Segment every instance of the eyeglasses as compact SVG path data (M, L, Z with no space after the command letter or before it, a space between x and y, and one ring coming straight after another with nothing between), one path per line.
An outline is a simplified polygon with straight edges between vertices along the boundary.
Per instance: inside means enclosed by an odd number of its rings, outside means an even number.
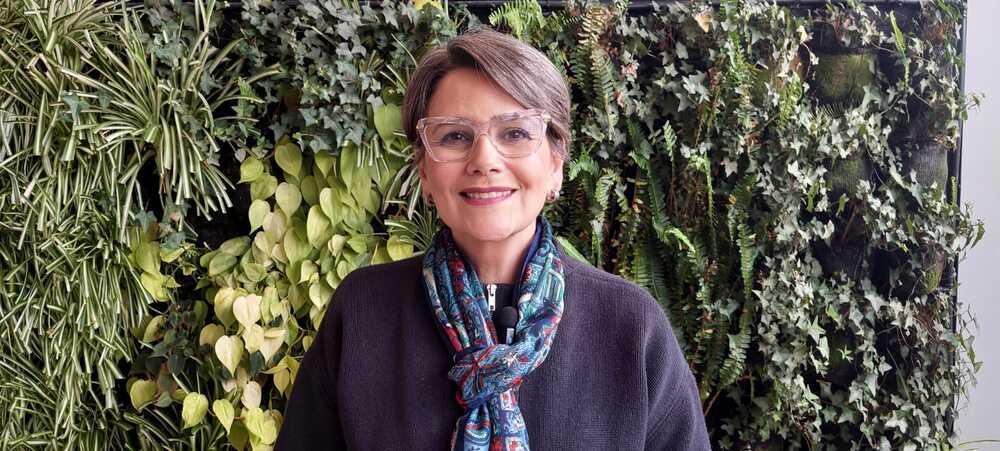
M551 116L543 110L532 109L498 116L485 123L477 123L464 118L454 117L426 117L419 120L416 127L424 147L430 157L436 162L456 162L470 160L477 138L484 133L501 155L508 158L522 158L533 154L541 145L546 133L546 129Z

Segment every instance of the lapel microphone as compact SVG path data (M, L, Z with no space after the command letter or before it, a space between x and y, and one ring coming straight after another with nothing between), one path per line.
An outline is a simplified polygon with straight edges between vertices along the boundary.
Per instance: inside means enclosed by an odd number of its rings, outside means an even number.
M518 312L516 308L510 305L503 307L498 315L496 325L504 334L503 343L508 345L512 343L516 325L518 320Z

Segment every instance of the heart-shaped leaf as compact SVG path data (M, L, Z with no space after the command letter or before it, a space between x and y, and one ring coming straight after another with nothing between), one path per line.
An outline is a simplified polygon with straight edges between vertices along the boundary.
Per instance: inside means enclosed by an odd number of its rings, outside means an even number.
M196 392L191 392L184 398L182 412L183 430L200 424L208 410L208 400L206 396Z
M220 399L213 402L212 409L213 412L217 417L228 433L232 425L235 415L235 410L230 402L225 399Z
M263 225L267 214L270 213L270 204L266 201L258 199L258 200L253 201L249 209L248 215L251 229L249 230L252 232Z
M235 373L236 369L239 364L242 357L244 346L242 341L239 337L231 336L223 336L218 339L215 344L216 355L225 368L227 368L231 374Z
M302 196L297 186L284 182L283 181L276 189L275 197L278 205L284 212L290 218L298 209L301 203Z
M301 169L302 157L299 147L295 144L287 141L286 143L277 145L275 149L275 160L280 168L285 172L293 176L298 177Z
M308 215L306 227L308 240L311 246L317 248L322 248L325 244L332 234L331 223L320 207L315 205L310 208Z
M256 158L252 157L248 157L241 163L240 172L241 179L240 177L239 183L249 183L258 180L264 173L264 166L263 162Z
M241 401L245 408L250 409L258 409L261 401L261 387L256 381L250 381L243 387L243 391Z
M225 331L223 327L217 324L208 324L202 328L199 337L199 346L204 345L214 346L216 342L221 336L225 335Z
M261 316L260 311L260 305L261 297L255 294L252 294L236 298L233 303L233 313L237 321L247 329L252 325L257 323Z
M386 104L374 110L374 120L375 126L382 140L387 144L393 144L398 138L393 134L397 131L402 130L401 108L397 105Z
M139 379L133 382L129 389L129 394L132 405L135 409L139 410L153 400L157 390L157 384L153 381Z

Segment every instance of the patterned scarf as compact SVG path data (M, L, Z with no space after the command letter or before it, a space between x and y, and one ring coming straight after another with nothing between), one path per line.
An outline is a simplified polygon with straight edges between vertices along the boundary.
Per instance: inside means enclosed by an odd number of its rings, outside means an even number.
M522 379L545 360L562 316L564 292L563 265L555 247L551 225L540 215L536 225L541 231L535 252L529 257L516 292L519 314L512 345L498 344L483 287L474 269L456 246L449 228L444 226L438 231L423 260L424 283L439 332L447 344L455 362L447 376L457 384L456 400L465 411L457 422L451 441L451 450L529 450L528 433L516 398Z

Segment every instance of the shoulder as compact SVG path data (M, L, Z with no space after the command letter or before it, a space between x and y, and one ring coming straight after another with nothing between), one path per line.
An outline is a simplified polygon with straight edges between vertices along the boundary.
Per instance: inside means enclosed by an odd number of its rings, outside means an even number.
M668 320L663 307L645 288L634 282L586 263L566 254L563 258L565 271L566 289L576 294L574 302L589 314L597 315L608 320L616 319L624 324L632 324L638 326L641 332L652 328L670 328Z
M348 274L337 287L338 292L344 291L348 294L356 290L374 289L381 287L390 287L396 285L391 282L399 282L403 280L419 277L423 255L419 254L402 260L359 267Z

